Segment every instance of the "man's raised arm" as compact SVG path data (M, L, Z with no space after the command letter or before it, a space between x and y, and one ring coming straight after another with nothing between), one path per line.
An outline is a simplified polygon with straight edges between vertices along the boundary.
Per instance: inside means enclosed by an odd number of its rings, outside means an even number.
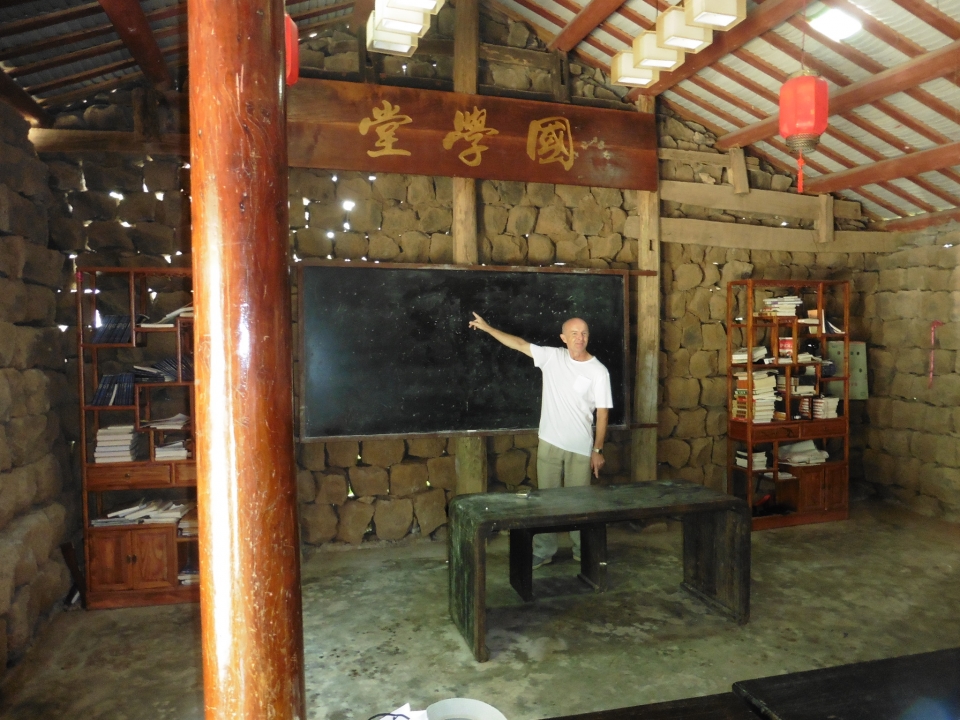
M504 345L532 357L532 352L530 348L530 343L519 337L503 332L492 327L475 312L473 314L475 319L469 322L469 327L474 329L483 331L489 334Z

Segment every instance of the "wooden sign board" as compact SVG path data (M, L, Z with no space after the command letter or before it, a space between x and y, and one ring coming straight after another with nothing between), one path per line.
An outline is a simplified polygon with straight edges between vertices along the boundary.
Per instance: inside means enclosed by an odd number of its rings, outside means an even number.
M658 165L655 118L653 114L447 92L303 78L289 89L287 109L289 164L293 167L432 175L643 190L657 189Z

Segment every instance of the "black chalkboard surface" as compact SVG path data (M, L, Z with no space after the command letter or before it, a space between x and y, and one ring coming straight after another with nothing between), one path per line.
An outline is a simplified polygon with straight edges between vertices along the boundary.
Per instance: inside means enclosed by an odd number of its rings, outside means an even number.
M626 272L472 267L332 263L299 265L301 356L301 440L385 435L436 434L536 429L539 423L541 378L530 357L501 345L488 334L467 328L475 311L495 327L539 345L562 347L559 336L563 321L572 316L583 317L590 326L589 349L610 371L615 406L610 413L611 427L626 424Z

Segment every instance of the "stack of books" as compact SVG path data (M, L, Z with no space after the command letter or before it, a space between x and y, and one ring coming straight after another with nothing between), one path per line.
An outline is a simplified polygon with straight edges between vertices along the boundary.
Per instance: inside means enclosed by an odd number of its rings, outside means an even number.
M95 344L115 344L130 343L131 327L130 317L126 315L106 315L100 317L100 325L95 328L91 337L90 343Z
M135 505L108 513L105 518L98 518L91 520L91 525L97 527L136 524L176 523L196 505L192 502L178 504L172 501L156 500L149 501L142 499Z
M818 397L812 399L812 417L815 419L828 419L838 417L838 408L840 397Z
M134 373L138 382L152 383L169 382L174 382L178 380L178 370L176 358L170 357L158 361L150 365L134 365ZM193 365L191 356L183 356L181 363L181 377L183 381L193 381Z
M181 430L186 427L190 420L190 416L180 413L170 417L140 422L141 427L148 427L159 430Z
M766 355L766 348L762 346L752 347L748 354L748 348L739 348L733 351L731 358L731 362L735 364L744 364L748 362L748 356L752 355L753 363L763 359Z
M736 388L734 392L734 408L733 417L739 419L751 419L756 423L764 423L772 421L774 413L776 378L776 371L759 370L752 373L752 393L750 387L750 376L746 372L735 373L736 381Z
M797 315L797 309L802 305L802 301L798 296L792 295L779 297L767 298L763 300L763 308L759 313L761 316L790 317Z
M200 582L199 570L192 567L186 567L178 572L178 579L181 585L186 585L190 586L199 584Z
M189 537L198 536L198 521L197 508L193 507L178 521L178 536Z
M132 462L138 459L138 455L143 445L144 436L136 432L133 425L117 425L99 428L96 435L96 444L94 452L94 463Z
M188 459L188 451L183 440L169 442L155 448L155 459L158 461L163 461L184 460Z
M737 466L746 468L752 459L752 470L763 470L769 468L769 458L766 451L749 453L744 450L737 450L735 456L735 462Z
M134 373L119 373L117 374L105 374L101 378L90 404L97 406L132 406L134 402Z
M816 393L814 384L816 380L815 376L810 376L804 375L790 378L790 395L794 397L813 397ZM782 393L786 393L787 387L786 377L781 375L777 377L776 384L777 390Z
M777 474L777 478L781 481L785 480L794 479L797 477L786 470L779 470ZM762 477L772 480L774 479L774 475L773 471L768 473L764 473Z

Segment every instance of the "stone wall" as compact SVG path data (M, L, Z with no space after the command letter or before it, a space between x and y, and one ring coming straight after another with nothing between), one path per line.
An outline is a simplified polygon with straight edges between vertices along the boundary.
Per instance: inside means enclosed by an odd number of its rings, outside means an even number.
M881 497L904 505L918 513L960 522L960 367L957 363L960 338L960 235L956 230L925 239L930 245L908 248L879 259L877 266L868 274L864 284L871 290L864 305L864 316L868 337L868 361L871 391L867 405L869 418L863 462L866 478ZM930 385L931 324L937 320L945 324L936 330L933 381Z
M79 528L79 484L73 470L67 429L76 426L76 392L68 379L64 353L70 337L57 327L58 308L64 293L64 257L58 248L64 237L53 213L55 198L49 187L50 172L27 138L28 126L16 111L0 101L0 670L23 654L40 622L65 598L71 580L59 547Z

